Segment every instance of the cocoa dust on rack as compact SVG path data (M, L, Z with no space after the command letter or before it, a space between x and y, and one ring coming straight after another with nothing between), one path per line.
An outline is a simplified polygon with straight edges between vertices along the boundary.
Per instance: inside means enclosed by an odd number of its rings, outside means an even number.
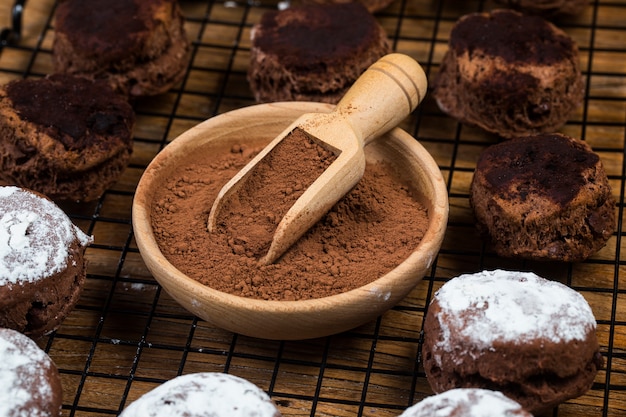
M189 159L170 176L156 193L151 209L152 225L157 242L164 256L178 269L192 278L216 290L250 298L273 300L298 300L324 297L347 291L364 285L387 273L408 257L421 241L428 224L428 212L408 185L399 180L398 174L385 162L368 163L363 179L274 264L263 266L258 265L258 251L250 242L255 236L243 236L247 243L233 235L232 231L210 233L207 229L207 218L218 192L260 149L251 149L242 144L218 154L213 150L204 155L199 154ZM268 194L286 194L297 192L298 186L288 187L278 184L266 183ZM280 219L269 205L262 208L270 224L277 223ZM285 169L284 165L276 165L273 170Z

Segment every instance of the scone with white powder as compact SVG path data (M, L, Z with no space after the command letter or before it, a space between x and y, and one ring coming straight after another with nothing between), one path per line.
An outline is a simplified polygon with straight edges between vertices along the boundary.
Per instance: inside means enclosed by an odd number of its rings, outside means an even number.
M160 385L145 394L133 402L121 413L119 417L280 417L281 413L267 394L256 385L242 378L233 375L222 373L202 372L179 376Z
M500 392L490 390L475 388L456 388L426 398L405 410L399 417L517 417L533 417L530 413L523 409L520 404L507 397Z
M430 305L425 319L423 353L425 373L434 392L439 393L455 388L483 388L502 392L532 413L539 413L567 400L584 394L591 386L598 371L603 364L596 333L596 321L589 305L581 294L558 282L547 280L529 272L494 270L458 276L445 283L435 295Z
M33 191L13 186L2 186L0 190L0 327L13 329L35 338L55 330L74 307L79 297L86 274L85 250L92 238L79 229L57 205L44 196Z
M57 367L46 353L31 339L15 330L0 328L0 391L0 415L8 417L56 417L61 415L62 397L62 385Z

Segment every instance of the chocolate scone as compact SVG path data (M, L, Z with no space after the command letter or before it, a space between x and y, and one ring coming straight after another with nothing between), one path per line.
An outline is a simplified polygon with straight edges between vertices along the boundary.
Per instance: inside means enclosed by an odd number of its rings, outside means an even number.
M56 74L40 79L19 79L0 87L0 183L33 189L55 200L91 201L100 197L119 177L127 166L132 152L132 132L135 121L135 114L127 99L115 93L103 82L96 82L70 75Z
M179 376L160 385L148 392L132 403L121 413L119 417L168 417L173 416L208 417L280 417L281 414L274 403L266 393L257 386L243 378L223 373L201 372Z
M552 133L565 124L573 111L581 104L584 92L577 45L569 35L541 17L524 15L512 10L495 10L490 13L475 13L464 16L457 21L451 31L448 49L433 83L433 95L442 111L463 123L476 126L505 138L540 133Z
M92 242L92 238L75 226L63 211L51 201L38 193L12 186L2 186L0 190L0 327L13 329L33 337L39 337L56 329L74 307L79 297L86 274L86 263L84 257L86 246Z
M252 41L251 60L248 72L248 82L257 102L289 101L310 101L337 103L353 83L370 65L392 50L385 30L361 3L346 3L325 5L311 4L291 7L281 11L269 11L263 15L260 22L254 25L251 34Z
M426 398L405 410L399 417L533 417L530 413L523 409L520 404L507 397L500 392L477 388L456 388Z
M586 259L603 247L616 228L615 203L607 176L599 156L583 141L560 134L545 134L512 139L489 147L480 155L470 187L470 203L476 218L478 229L500 256L527 259L578 262Z
M298 0L294 2L292 0L292 4L307 3L330 4L338 3L359 2L363 4L367 9L371 13L375 13L384 9L390 5L394 0Z
M573 16L582 13L590 4L589 0L495 0L499 3L527 14L538 15L551 18L566 16Z
M189 62L191 50L184 25L184 20L177 0L62 0L57 7L55 17L55 32L52 57L55 71L98 79L104 79L118 92L132 96L150 96L163 93L182 80Z
M1 415L7 417L27 416L32 417L57 417L61 415L62 399L62 388L60 376L57 367L46 353L32 340L26 336L14 330L1 328L0 333L0 381L0 397L2 401L0 408Z
M462 275L448 281L438 290L428 308L424 324L424 339L422 354L427 379L434 392L439 393L455 388L481 388L498 391L522 405L530 413L539 414L567 400L583 395L591 386L598 371L603 365L596 333L596 322L592 310L582 295L561 283L544 279L531 272L495 270Z

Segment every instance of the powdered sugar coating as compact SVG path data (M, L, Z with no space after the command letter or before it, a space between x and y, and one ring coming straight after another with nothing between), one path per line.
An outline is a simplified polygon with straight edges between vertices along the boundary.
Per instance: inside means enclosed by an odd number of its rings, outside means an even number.
M443 336L438 345L446 351L452 351L454 348L449 341L453 334L456 339L461 338L472 341L473 346L479 349L489 348L496 340L516 344L520 344L539 339L558 343L576 340L585 340L590 332L596 329L596 320L590 307L582 295L561 283L544 279L531 272L525 272L494 270L458 276L444 284L434 297L441 309L437 318L441 326Z
M448 417L452 416L477 417L532 417L530 413L526 412L519 403L508 398L500 392L476 388L458 388L449 390L439 394L428 397L404 411L399 417Z
M60 411L54 414L38 408L35 404L52 404L54 393L48 381L48 374L54 366L47 354L42 350L29 338L16 331L8 329L0 329L0 386L0 417L43 417L58 416Z
M281 415L267 394L257 386L246 380L229 374L205 372L180 376L168 381L145 394L131 404L121 413L119 417L266 417L277 417Z
M67 249L70 244L77 239L84 246L91 242L91 238L74 225L65 213L53 202L24 189L12 186L1 186L0 191L0 206L2 210L0 214L0 285L14 284L24 282L34 282L64 269L67 265L68 254Z

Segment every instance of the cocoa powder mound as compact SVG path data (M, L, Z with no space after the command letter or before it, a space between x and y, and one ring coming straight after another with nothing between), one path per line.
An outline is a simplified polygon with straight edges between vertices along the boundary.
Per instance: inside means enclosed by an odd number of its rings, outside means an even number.
M216 221L216 231L227 235L229 245L235 253L259 259L267 253L278 225L282 218L304 192L330 165L336 158L336 154L316 143L314 138L301 129L296 128L277 144L253 169L239 188L224 200Z
M298 300L324 297L347 291L364 285L387 273L408 257L421 240L428 225L428 211L406 183L402 183L393 169L385 162L368 163L363 179L273 265L259 266L257 258L235 247L230 233L208 232L207 221L213 202L222 186L240 170L260 149L252 149L244 145L235 145L229 152L200 154L190 159L168 178L157 192L151 210L151 218L156 240L164 256L179 270L202 283L217 290L245 297L269 300ZM280 184L269 184L278 189L282 188Z

